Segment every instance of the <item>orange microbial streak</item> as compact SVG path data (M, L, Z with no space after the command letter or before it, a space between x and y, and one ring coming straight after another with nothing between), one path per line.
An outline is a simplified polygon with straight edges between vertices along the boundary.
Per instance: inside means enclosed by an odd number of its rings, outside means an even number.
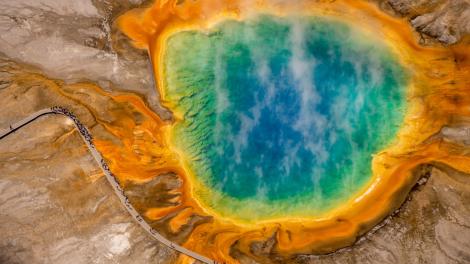
M407 92L407 106L405 119L393 144L373 157L371 181L354 198L320 218L287 218L258 222L241 222L223 217L211 208L207 208L194 197L194 176L184 165L184 153L175 152L170 139L174 123L183 118L181 114L174 112L174 122L164 122L141 103L130 96L119 96L114 99L124 102L128 101L140 110L141 114L151 118L136 126L131 119L118 120L120 126L113 126L113 134L122 139L122 145L105 140L97 142L97 146L112 163L111 167L122 181L145 182L164 173L176 173L183 181L173 206L149 209L145 216L154 221L170 215L170 230L175 233L195 215L211 217L211 220L196 226L182 246L221 262L238 263L238 257L249 257L261 262L268 262L271 254L286 259L298 254L328 253L354 243L358 237L366 232L401 205L417 179L414 169L421 164L434 162L446 164L466 173L470 173L470 159L467 148L461 143L441 135L440 131L445 127L469 127L470 117L470 48L467 39L452 47L444 47L439 45L425 46L418 44L419 37L404 19L394 18L384 13L373 4L365 1L278 1L196 0L179 1L173 0L158 0L148 8L132 10L121 16L118 21L120 29L132 39L136 47L148 50L153 66L162 105L172 110L175 104L166 99L163 87L163 56L167 39L178 32L190 30L208 31L214 24L227 19L244 20L257 13L286 16L291 14L325 16L333 17L361 28L386 42L412 76ZM252 248L254 244L275 240L267 254L257 254ZM190 261L185 257L180 257L179 262Z

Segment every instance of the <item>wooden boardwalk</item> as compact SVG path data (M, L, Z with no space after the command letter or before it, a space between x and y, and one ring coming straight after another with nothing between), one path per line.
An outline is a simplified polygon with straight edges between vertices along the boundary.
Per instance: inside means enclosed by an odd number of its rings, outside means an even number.
M116 194L125 208L132 216L136 222L154 238L163 244L181 253L207 264L217 264L217 262L213 260L183 247L170 241L161 235L147 223L144 219L131 204L123 189L122 189L116 176L110 171L109 167L99 151L95 147L93 143L93 139L89 131L78 119L75 115L65 108L61 107L52 107L52 108L40 110L32 114L18 122L10 125L8 129L0 131L0 140L4 138L22 127L42 116L52 114L64 115L73 121L81 136L85 142L90 152L97 163L104 173L106 178L113 188Z

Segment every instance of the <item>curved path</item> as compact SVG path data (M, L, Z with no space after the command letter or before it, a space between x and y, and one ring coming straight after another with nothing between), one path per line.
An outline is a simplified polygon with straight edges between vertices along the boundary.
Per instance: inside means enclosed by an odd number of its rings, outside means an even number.
M61 107L52 107L52 108L40 110L34 113L22 120L14 124L10 125L8 129L0 131L0 140L24 126L42 116L52 114L57 114L66 116L73 121L81 136L84 140L93 157L103 171L108 181L112 186L116 194L119 198L121 202L137 223L144 229L154 238L165 245L181 253L207 264L217 264L217 262L204 256L198 254L170 241L161 235L147 223L144 219L131 204L120 185L118 180L114 174L110 171L109 167L103 158L101 154L95 147L93 143L93 139L87 128L78 120L76 116L65 108Z

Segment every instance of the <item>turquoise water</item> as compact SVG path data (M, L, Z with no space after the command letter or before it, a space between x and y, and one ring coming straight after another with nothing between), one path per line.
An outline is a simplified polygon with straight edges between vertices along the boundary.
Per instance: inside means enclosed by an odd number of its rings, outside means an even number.
M284 210L286 215L290 213L288 206L272 208L279 201L305 204L304 210L320 210L334 207L340 201L350 198L371 178L371 156L392 141L402 121L405 98L405 75L398 62L381 41L371 41L369 36L342 23L322 18L275 18L268 15L244 22L227 21L215 27L209 34L193 31L179 33L169 39L165 59L165 99L176 103L176 111L184 114L184 120L175 126L175 145L187 155L189 166L200 182L219 195L201 194L206 203L215 208L230 208L230 201L266 203L268 207L257 206L257 214L273 214L273 210Z

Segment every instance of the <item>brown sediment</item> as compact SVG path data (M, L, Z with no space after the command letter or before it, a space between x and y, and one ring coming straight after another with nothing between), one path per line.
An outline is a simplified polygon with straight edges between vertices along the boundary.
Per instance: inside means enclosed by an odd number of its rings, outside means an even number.
M133 119L123 118L105 128L122 141L116 144L108 140L97 141L96 145L108 159L112 161L111 167L121 180L145 183L161 174L174 172L184 181L177 191L180 195L175 205L163 208L148 208L146 216L153 221L170 214L175 215L169 222L170 230L175 233L183 226L189 223L189 218L196 215L213 217L212 221L201 224L194 228L183 246L222 262L233 263L238 261L229 255L233 247L243 254L259 261L266 261L251 250L255 242L266 241L274 237L276 242L269 253L286 259L295 254L327 253L349 245L401 205L417 179L411 171L419 165L432 162L440 162L464 172L470 173L470 159L466 148L439 139L429 140L445 126L464 123L466 118L470 117L470 47L465 40L453 47L419 45L419 35L412 30L405 20L388 16L371 3L360 1L307 1L296 4L280 2L258 1L247 5L242 1L168 1L156 1L150 8L129 11L118 20L120 27L134 42L137 47L147 49L153 62L155 75L162 104L172 110L174 105L166 99L163 87L163 55L167 38L180 31L191 30L208 30L216 23L226 19L243 20L258 12L284 16L291 14L331 16L362 28L387 43L413 77L408 88L406 117L393 145L374 156L372 166L373 176L371 181L357 196L320 219L277 219L255 223L242 223L221 217L210 208L206 208L194 196L191 172L183 165L182 154L174 151L169 140L173 123L162 121L139 100L129 95L121 95L112 97L119 102L132 104L138 113L146 117L143 123L136 125ZM175 122L184 117L175 112ZM181 257L180 262L188 261L185 257Z

